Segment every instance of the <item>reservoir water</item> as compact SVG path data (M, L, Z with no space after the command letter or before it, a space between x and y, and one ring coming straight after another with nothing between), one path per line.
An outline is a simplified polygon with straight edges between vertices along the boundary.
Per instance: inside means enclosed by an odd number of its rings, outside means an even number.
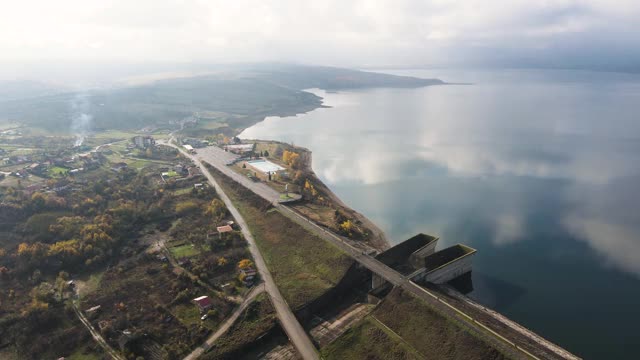
M460 71L436 69L386 72L423 77L436 77L448 82L473 83L408 89L384 88L329 93L314 89L328 107L294 117L270 118L244 131L241 137L280 140L312 149L314 171L347 204L372 219L397 243L421 231L441 237L440 247L462 242L477 249L472 277L474 290L468 296L493 308L556 343L585 358L612 359L638 358L634 349L640 342L640 201L640 75L549 70Z

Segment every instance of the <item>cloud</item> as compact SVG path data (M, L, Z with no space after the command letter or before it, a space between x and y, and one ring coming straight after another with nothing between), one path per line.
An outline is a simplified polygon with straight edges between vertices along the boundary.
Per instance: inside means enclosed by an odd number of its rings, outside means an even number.
M289 0L263 1L204 1L153 0L131 1L68 0L60 2L27 0L5 4L0 15L0 49L5 60L36 61L47 59L90 61L248 61L275 60L362 66L408 66L438 64L495 63L518 62L522 64L597 63L598 59L582 59L586 55L611 55L632 55L638 60L637 18L640 13L640 4L636 1L567 0L545 1L447 1L393 0L344 2L335 0L306 2Z
M615 224L604 221L602 218L595 218L571 215L564 218L564 224L569 231L574 234L581 240L585 241L593 249L604 256L604 263L612 267L640 276L640 243L638 242L637 229L620 224Z
M523 219L513 214L501 214L496 216L495 221L495 232L493 242L496 245L505 245L514 243L521 239L526 233L524 224L523 223Z

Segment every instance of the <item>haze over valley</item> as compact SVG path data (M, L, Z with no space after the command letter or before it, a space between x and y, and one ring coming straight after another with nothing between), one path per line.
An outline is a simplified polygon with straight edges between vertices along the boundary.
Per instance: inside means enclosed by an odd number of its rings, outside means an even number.
M290 1L61 1L28 0L4 4L0 17L0 360L340 359L398 360L417 359L636 359L640 294L640 166L640 81L639 2L626 0L478 1Z

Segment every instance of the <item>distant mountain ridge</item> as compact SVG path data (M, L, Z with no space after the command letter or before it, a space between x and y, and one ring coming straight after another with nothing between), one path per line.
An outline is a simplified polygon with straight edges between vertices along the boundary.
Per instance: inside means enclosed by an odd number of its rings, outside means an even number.
M405 76L400 76L388 74L334 67L291 65L273 65L271 66L264 66L264 70L257 69L256 73L259 77L261 75L279 84L299 89L315 88L319 88L327 90L335 90L359 88L384 87L417 87L446 84L441 79L427 79Z

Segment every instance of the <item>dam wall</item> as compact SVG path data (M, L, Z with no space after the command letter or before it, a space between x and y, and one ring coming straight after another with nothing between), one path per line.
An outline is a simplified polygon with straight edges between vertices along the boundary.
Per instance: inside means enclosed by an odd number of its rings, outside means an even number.
M411 274L409 278L415 282L428 282L436 284L442 284L454 279L472 270L472 259L477 250L461 244L457 244L428 256L424 260L424 267Z
M430 282L436 284L444 283L471 271L472 267L472 258L477 250L462 244L454 245L439 251L435 251L439 238L421 233L377 255L376 259L415 282ZM376 289L384 285L387 280L373 272L371 283L371 288Z
M409 262L412 266L416 268L420 268L424 262L425 258L435 253L435 249L437 245L439 238L432 238L428 243L419 249L413 252L409 257Z
M415 269L412 264L412 262L421 263L421 259L423 259L434 252L438 239L438 238L421 233L403 242L398 244L387 250L377 255L376 259L393 269L405 275L412 273Z

